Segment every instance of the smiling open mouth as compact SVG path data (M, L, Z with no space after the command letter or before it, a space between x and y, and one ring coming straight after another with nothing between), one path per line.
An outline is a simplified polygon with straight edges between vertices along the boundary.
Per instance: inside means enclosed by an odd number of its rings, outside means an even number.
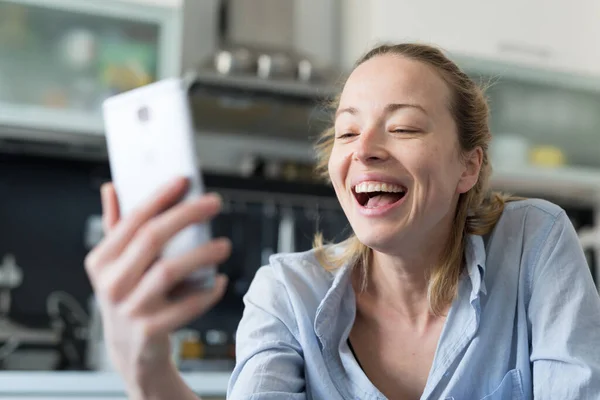
M395 203L401 200L406 195L407 189L399 185L385 183L363 182L354 187L352 190L357 202L363 207L371 209L387 206Z

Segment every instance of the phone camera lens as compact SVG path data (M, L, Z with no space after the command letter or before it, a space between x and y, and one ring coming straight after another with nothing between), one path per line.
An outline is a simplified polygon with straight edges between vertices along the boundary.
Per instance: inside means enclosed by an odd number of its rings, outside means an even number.
M149 111L148 107L141 107L138 111L138 119L142 122L147 122L149 119L150 118Z

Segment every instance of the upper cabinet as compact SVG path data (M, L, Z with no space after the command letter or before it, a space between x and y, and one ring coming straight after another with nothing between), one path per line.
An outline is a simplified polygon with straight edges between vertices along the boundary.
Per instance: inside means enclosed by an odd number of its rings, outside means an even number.
M175 5L176 1L109 0L101 1L61 0L0 0L0 127L3 134L13 129L101 134L103 130L100 110L102 101L109 96L167 77L180 74L179 53L180 18L178 9L166 5Z
M400 0L372 0L368 2L351 0L344 3L342 27L342 46L344 54L343 60L346 67L372 45L378 42L416 41L438 45L459 59L474 59L527 68L593 76L600 76L600 52L596 50L600 45L600 2L593 0L578 0L550 4L543 0L509 0L490 2L475 0L422 0L418 1Z

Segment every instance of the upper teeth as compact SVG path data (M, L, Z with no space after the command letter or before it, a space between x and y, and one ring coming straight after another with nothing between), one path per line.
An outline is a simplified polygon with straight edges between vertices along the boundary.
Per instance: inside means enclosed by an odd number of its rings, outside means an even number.
M355 193L382 192L391 192L396 193L406 191L401 186L389 183L373 182L363 182L355 185Z

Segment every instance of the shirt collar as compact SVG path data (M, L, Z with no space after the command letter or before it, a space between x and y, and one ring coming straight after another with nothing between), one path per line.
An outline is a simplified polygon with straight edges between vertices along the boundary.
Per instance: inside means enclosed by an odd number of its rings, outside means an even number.
M478 235L468 235L465 248L465 255L466 269L472 285L471 301L480 296L479 293L487 294L487 292L484 279L486 267L486 251L483 237Z
M347 293L351 291L350 279L353 263L348 262L337 270L332 272L333 277L333 281L331 286L322 300L316 315L314 328L317 333L323 331L324 326L332 327L328 319L337 312L339 312L343 304L344 295L350 295L353 299L353 293ZM487 294L487 291L484 279L486 266L486 251L483 237L479 235L467 235L465 249L465 255L466 269L472 286L470 299L471 303L478 298L480 293ZM353 305L347 309L342 310L352 314L355 312Z
M316 312L314 326L315 332L322 342L333 330L339 329L343 330L344 324L340 326L333 326L331 319L334 315L340 317L340 313L348 313L350 318L353 319L355 310L354 296L350 279L353 263L347 262L340 268L331 272L333 277L333 281L329 289L326 293ZM346 296L352 297L352 304L343 301Z

